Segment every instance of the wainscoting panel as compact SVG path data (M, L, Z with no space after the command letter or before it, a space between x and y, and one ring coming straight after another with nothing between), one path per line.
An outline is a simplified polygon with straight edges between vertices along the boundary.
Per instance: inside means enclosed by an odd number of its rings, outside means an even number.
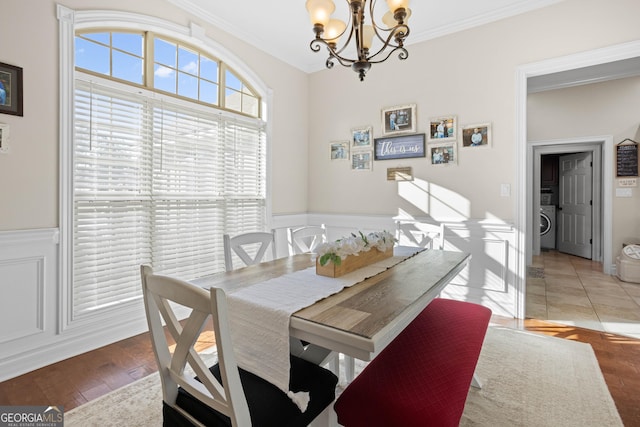
M58 246L58 229L0 232L0 290L2 297L0 304L0 382L41 367L145 331L146 323L142 306L102 313L74 328L62 328L60 323L67 315L61 298L63 283L59 283ZM445 224L445 250L465 251L472 254L471 264L440 294L444 297L479 303L490 308L496 314L513 317L516 312L516 298L514 284L514 230L509 224L492 224L472 220L463 222ZM360 231L365 233L380 230L395 231L396 225L393 216L318 214L275 215L272 219L272 226L276 233L276 245L278 257L288 256L287 227L326 224L329 239L333 240ZM425 218L424 222L434 222Z
M59 231L55 229L37 229L0 232L0 331L0 381L5 380L70 357L134 335L147 329L142 303L137 312L124 319L119 315L106 315L87 327L74 330L62 330L59 320L65 317L62 312L61 287L58 277L59 268L58 263Z
M469 220L462 222L445 222L444 250L469 252L472 256L469 264L440 294L444 297L478 303L488 307L496 314L514 318L516 311L515 264L516 257L514 251L515 232L512 224L492 223L475 220ZM293 221L296 226L325 224L329 240L335 240L352 233L378 231L382 230L396 231L395 218L388 216L323 214L311 213L307 215L289 215L281 219L276 216L273 223L277 236L284 236L286 243L286 230L280 230L289 221ZM429 218L416 218L417 221L441 225Z
M57 259L58 233L57 229L41 229L0 232L0 291L2 295L0 302L0 380L13 377L35 366L29 359L38 348L46 349L57 330ZM27 367L22 369L18 366L25 362Z
M2 319L0 323L0 345L12 340L23 337L28 337L44 331L44 265L44 257L33 257L23 258L15 257L0 261L0 293L3 297L0 301L0 315Z
M442 296L445 297L479 303L490 308L494 314L510 317L514 317L516 312L515 263L514 241L515 237L514 229L509 225L467 221L463 223L445 223L445 240L444 249L471 253L472 257L466 269L443 290Z

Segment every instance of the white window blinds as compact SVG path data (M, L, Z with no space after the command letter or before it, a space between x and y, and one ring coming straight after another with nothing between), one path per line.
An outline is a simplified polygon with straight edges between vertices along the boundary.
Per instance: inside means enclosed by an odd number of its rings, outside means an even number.
M139 265L148 262L158 272L188 279L224 270L222 235L266 229L266 139L263 123L259 120L231 116L212 109L191 108L170 99L157 100L152 93L133 88L127 91L78 79L75 93L73 283L73 316L77 317L95 310L137 299L141 294Z

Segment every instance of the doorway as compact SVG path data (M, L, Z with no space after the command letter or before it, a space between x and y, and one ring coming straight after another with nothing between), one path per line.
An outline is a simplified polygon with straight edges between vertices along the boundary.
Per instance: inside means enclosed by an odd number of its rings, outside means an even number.
M534 252L539 246L539 229L533 230L539 210L539 192L532 191L536 182L534 178L535 172L539 170L539 156L533 156L533 148L527 139L527 105L529 80L538 77L566 73L571 81L575 81L572 72L587 67L596 67L597 74L603 72L598 66L615 63L621 63L640 58L640 41L633 42L607 47L524 65L517 68L515 77L516 83L516 141L515 145L516 155L516 200L515 227L517 231L514 250L518 253L515 269L515 318L525 318L526 278L527 266L531 264ZM610 274L612 265L612 221L613 155L613 136L602 137L603 142L602 161L602 187L607 190L602 192L601 224L602 236L601 246L603 273ZM537 167L531 167L537 161ZM537 212L533 217L534 207ZM553 145L553 141L546 144Z
M531 168L534 172L533 186L531 190L533 197L533 205L532 218L540 217L534 213L541 211L541 206L550 205L555 207L556 214L554 223L556 238L552 248L562 252L597 261L603 262L602 243L605 239L602 225L603 209L603 170L602 163L605 140L595 137L591 140L575 139L531 142L532 156ZM557 172L550 178L543 168L543 158L550 158L557 162ZM544 244L539 233L534 233L533 255L539 255L542 246L550 247Z

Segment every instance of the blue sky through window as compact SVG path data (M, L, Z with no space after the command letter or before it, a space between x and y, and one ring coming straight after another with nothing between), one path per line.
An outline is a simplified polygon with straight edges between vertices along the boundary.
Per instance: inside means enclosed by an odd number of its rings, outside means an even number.
M215 105L219 105L219 82L220 66L219 62L200 53L174 42L156 37L153 41L153 76L145 82L145 33L97 32L77 34L75 42L75 59L77 67L140 85L150 84L158 90ZM256 102L258 98L253 93L236 74L226 69L225 78L225 107L257 116ZM256 104L248 111L244 111L242 98L247 95L255 99L249 103Z

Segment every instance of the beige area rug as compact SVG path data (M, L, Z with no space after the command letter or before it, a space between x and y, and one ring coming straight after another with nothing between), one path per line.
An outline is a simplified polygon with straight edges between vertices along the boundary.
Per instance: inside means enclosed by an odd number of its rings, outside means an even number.
M470 389L462 420L460 426L513 427L517 426L538 427L554 427L623 426L606 385L591 346L587 344L494 326L489 328L476 372L483 383L482 390ZM156 373L70 411L65 416L65 427L112 426L153 427L162 425L160 380ZM356 366L356 372L360 371L365 364L360 362Z

